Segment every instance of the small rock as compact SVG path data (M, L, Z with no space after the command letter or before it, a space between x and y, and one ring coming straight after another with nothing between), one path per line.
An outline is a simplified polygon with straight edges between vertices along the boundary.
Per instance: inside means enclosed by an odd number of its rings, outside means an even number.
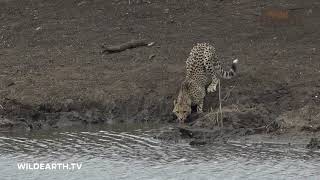
M310 9L307 11L307 15L309 15L313 13L313 11L314 10Z
M5 118L0 118L0 127L4 127L11 126L15 123L13 121Z
M192 130L191 132L190 130L183 127L179 127L179 130L181 134L181 137L187 137L192 138L193 136Z
M86 1L82 1L80 2L76 5L81 6L87 3Z
M94 114L95 113L91 110L87 110L85 114L86 117L90 119L92 119Z
M148 59L151 60L156 56L155 54L151 54Z
M311 138L310 142L309 143L306 147L310 149L320 149L320 140L317 138Z
M15 85L15 82L10 80L11 81L7 82L7 87L9 87Z
M208 142L197 140L193 141L192 141L188 144L191 146L197 146L206 145L207 143Z
M170 19L169 23L170 22L171 23L175 23L175 20L174 19Z
M63 102L62 111L67 112L71 110L72 108L73 103L74 105L74 101L71 99L66 99L64 103Z
M154 45L156 43L154 42L150 42L147 46L149 47Z

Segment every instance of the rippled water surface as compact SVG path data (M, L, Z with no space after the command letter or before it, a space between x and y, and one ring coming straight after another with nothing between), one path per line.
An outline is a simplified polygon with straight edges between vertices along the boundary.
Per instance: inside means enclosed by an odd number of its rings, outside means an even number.
M281 145L221 144L193 147L184 141L172 142L157 140L152 137L164 128L143 125L136 127L129 125L122 125L121 127L68 130L52 132L43 132L15 135L4 133L0 134L0 179L116 179L213 179L320 179L320 154L316 152L310 152L306 149L297 147L293 148ZM81 170L18 170L17 163L82 163Z

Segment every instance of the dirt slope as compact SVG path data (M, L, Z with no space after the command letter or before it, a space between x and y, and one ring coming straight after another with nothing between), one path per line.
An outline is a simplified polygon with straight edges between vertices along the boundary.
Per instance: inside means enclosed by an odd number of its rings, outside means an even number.
M182 1L142 0L138 1L116 0L76 0L54 1L47 0L21 1L0 1L0 95L2 120L0 125L7 128L17 125L30 128L57 127L75 123L110 123L116 121L135 121L172 120L172 100L176 94L179 82L184 78L184 64L191 47L198 42L215 43L223 63L227 68L235 57L240 60L239 76L231 80L222 82L222 95L231 94L223 103L224 107L232 106L241 109L259 108L270 119L288 119L293 113L301 111L312 111L312 117L301 116L301 120L317 126L320 120L318 108L320 104L320 70L319 53L320 35L318 31L320 27L320 3L316 0L303 1L299 0L269 1L262 2L257 0L229 1L194 0ZM157 42L153 47L143 47L112 54L100 54L102 44L112 45L141 38ZM206 98L205 110L217 107L217 94L211 94Z

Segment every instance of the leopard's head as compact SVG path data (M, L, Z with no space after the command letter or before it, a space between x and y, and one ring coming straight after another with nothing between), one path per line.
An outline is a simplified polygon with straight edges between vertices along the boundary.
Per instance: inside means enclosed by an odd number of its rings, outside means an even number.
M180 123L184 123L184 122L188 117L191 113L192 109L191 108L191 99L188 92L188 84L184 83L183 83L179 92L179 94L177 100L174 100L174 107L173 112L177 117L177 118Z

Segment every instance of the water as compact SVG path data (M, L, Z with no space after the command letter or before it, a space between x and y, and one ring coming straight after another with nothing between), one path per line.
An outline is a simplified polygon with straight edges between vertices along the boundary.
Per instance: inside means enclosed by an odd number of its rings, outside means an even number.
M308 151L302 147L291 147L279 145L225 144L217 144L194 147L190 146L184 141L172 142L157 140L152 137L164 128L145 125L135 127L123 125L122 126L71 130L64 130L52 132L41 132L25 134L10 134L4 133L0 134L0 179L74 179L147 179L228 179L320 179L320 153ZM67 170L18 170L17 163L82 163L81 169Z

